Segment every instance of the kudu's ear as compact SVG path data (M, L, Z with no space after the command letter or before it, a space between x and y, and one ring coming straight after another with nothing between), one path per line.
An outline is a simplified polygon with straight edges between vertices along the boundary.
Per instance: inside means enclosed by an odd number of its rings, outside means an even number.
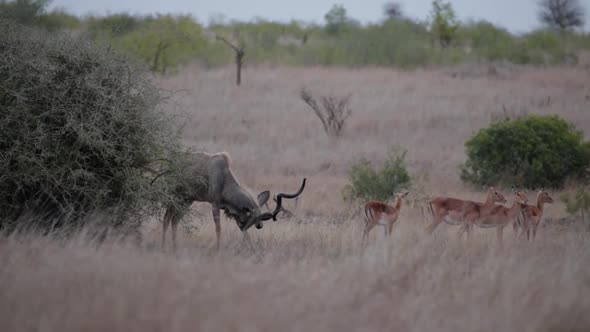
M259 194L258 194L257 198L258 200L258 204L259 206L263 206L268 200L270 197L270 191L266 190L268 191L264 191Z

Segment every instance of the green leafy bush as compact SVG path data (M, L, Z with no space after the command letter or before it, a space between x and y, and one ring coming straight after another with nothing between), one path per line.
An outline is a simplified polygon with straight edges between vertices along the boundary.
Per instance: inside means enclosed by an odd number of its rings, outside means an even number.
M158 108L162 98L159 90L154 87L143 69L109 49L97 47L83 39L75 39L66 35L51 35L35 29L18 26L0 20L0 109L2 113L0 120L0 228L12 228L23 223L34 222L44 228L67 225L73 227L85 225L89 213L104 213L109 219L103 222L105 226L135 225L154 206L168 197L164 186L150 184L157 171L154 162L169 153L179 150L179 140L170 127L173 121Z
M411 184L411 178L407 170L405 159L406 152L393 149L389 151L388 156L384 163L381 167L375 167L369 160L362 160L352 166L349 173L350 183L345 190L352 199L360 198L366 200L379 200L384 201L394 196L396 192L409 188Z
M462 169L461 176L463 180L476 184L496 184L521 186L530 188L537 187L561 187L568 178L578 178L587 176L586 171L590 164L590 142L583 142L583 133L557 115L540 116L535 114L527 117L495 123L489 127L482 129L465 143L467 160Z
M575 216L579 215L583 223L590 212L590 192L585 189L584 187L580 187L574 195L562 195L561 199L565 203L568 214Z

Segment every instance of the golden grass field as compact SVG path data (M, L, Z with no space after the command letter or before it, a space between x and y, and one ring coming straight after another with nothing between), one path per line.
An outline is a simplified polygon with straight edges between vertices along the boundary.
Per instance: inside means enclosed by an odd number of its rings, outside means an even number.
M566 214L558 192L550 192L556 202L545 207L546 220L534 243L519 242L507 226L503 250L496 243L494 230L477 230L471 239L457 240L457 228L442 224L431 237L422 230L430 220L421 210L429 196L446 195L483 201L485 193L461 184L458 167L465 159L463 142L476 131L503 115L503 105L509 115L559 113L590 135L590 71L581 67L537 68L513 67L493 75L474 67L404 71L379 68L351 69L250 67L245 70L243 87L233 87L233 68L206 70L192 65L171 78L158 78L157 85L178 92L174 104L167 105L167 112L185 112L185 143L211 152L225 150L232 156L232 167L239 180L253 191L295 191L304 176L309 181L296 209L292 201L286 204L297 216L266 223L262 230L249 230L260 255L252 255L241 245L241 234L234 223L222 217L222 248L220 254L213 253L215 234L209 206L197 203L188 221L199 228L195 233L181 232L178 253L159 251L161 226L157 220L146 220L141 248L122 242L108 242L98 246L80 239L65 242L29 235L14 235L0 240L0 331L454 331L590 331L590 233L586 224L556 222ZM341 190L346 185L349 166L361 157L381 162L390 146L406 148L410 172L419 179L406 201L391 238L384 239L382 228L372 230L368 249L361 255L362 217L356 213L359 207L343 202ZM317 94L352 94L351 107L354 111L340 139L327 138L314 114L298 97L302 86Z

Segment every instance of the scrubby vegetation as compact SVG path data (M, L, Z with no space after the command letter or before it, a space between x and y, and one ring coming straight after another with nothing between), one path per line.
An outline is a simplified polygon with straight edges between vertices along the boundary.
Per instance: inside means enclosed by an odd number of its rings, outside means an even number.
M389 151L386 159L381 166L376 166L369 160L363 159L355 163L351 168L349 174L350 183L345 189L345 198L350 199L377 200L385 201L395 196L396 193L402 190L407 189L411 186L411 177L407 169L405 158L406 152L392 147Z
M394 15L387 14L383 21L362 25L344 7L336 4L325 16L325 23L321 25L297 21L282 23L260 19L244 22L218 20L211 22L206 26L189 16L168 15L142 16L120 13L107 16L91 16L79 18L60 11L47 12L45 0L19 0L0 3L1 16L13 17L22 23L40 26L52 30L62 29L88 33L94 40L107 43L140 59L156 72L163 73L173 70L178 66L195 60L208 66L216 66L232 63L234 57L233 50L224 46L215 36L231 37L245 47L245 64L265 63L293 65L363 66L372 65L412 68L428 65L443 65L464 62L489 61L507 61L520 64L546 65L545 64L577 63L579 51L590 50L590 36L586 33L568 29L553 29L550 23L548 28L517 35L485 21L473 22L461 22L457 20L452 5L444 1L434 1L431 13L425 13L425 21L417 21L404 17L402 11L396 9Z
M590 165L590 142L583 141L583 133L575 128L575 126L556 115L543 116L532 115L514 120L508 120L496 123L487 128L483 128L465 143L466 151L468 159L463 167L461 176L463 180L477 184L497 184L521 186L531 188L543 186L556 188L563 186L566 180L588 177L587 170Z
M0 121L0 228L12 228L24 222L32 221L46 227L84 225L90 212L103 214L105 226L131 225L147 213L150 206L164 201L168 195L165 187L158 184L150 185L158 170L156 161L180 149L177 137L171 126L174 122L157 108L164 98L161 93L151 82L141 67L110 49L95 46L84 38L74 38L61 34L50 35L37 29L27 28L5 21L0 21L0 107L2 114Z
M562 195L561 200L565 203L566 207L566 211L571 215L575 217L579 216L583 223L585 223L590 211L590 191L582 185L572 194L566 194Z

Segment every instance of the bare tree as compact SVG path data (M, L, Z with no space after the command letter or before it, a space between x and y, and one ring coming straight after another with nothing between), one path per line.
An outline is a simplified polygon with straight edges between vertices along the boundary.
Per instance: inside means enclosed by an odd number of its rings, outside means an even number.
M245 55L245 46L243 42L233 43L229 41L224 37L217 35L216 39L223 42L234 51L235 55L236 73L236 85L240 86L241 82L241 72L243 63L243 59Z
M542 22L551 27L563 31L572 29L584 26L585 20L585 16L584 9L579 0L539 0L539 18Z
M303 101L310 106L316 115L320 120L327 135L330 136L341 136L342 130L344 126L346 119L351 115L352 111L348 105L351 95L343 96L345 97L325 96L320 97L320 103L314 98L308 90L302 89L300 94Z
M387 19L402 19L403 17L402 5L396 2L388 2L383 5L383 12Z

